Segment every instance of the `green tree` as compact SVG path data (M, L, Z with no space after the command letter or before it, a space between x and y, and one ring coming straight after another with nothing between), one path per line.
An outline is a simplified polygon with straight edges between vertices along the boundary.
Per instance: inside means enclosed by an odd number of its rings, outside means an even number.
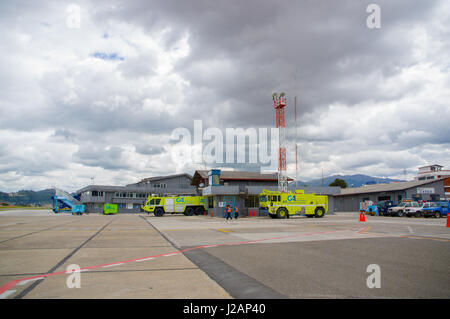
M331 186L338 186L342 188L347 188L348 186L345 180L337 178L333 181L333 182L328 185Z

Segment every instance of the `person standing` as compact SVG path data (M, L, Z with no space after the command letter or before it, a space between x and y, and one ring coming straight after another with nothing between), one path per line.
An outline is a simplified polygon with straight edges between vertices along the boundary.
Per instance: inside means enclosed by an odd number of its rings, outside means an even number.
M231 209L230 205L227 205L225 209L226 219L226 220L231 219L232 219L231 214Z
M238 206L235 206L235 219L237 220L239 216Z

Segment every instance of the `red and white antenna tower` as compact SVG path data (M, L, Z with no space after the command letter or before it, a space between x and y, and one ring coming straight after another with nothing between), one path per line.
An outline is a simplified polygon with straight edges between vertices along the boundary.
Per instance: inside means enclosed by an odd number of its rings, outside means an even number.
M278 93L274 93L272 96L274 103L274 107L276 111L276 126L279 130L279 141L278 164L278 190L281 192L287 192L287 188L288 184L287 182L286 167L286 153L285 130L285 113L284 109L286 105L286 99L283 91L278 98Z

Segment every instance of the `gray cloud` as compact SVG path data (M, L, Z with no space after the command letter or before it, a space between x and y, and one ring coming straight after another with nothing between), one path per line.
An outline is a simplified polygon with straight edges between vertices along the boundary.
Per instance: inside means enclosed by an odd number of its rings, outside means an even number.
M119 183L121 171L131 178L172 173L176 167L168 153L176 144L168 138L175 127L192 129L194 119L202 119L204 127L273 127L275 114L270 95L275 91L286 91L288 96L287 121L288 163L293 166L293 96L298 95L298 123L302 179L316 178L323 168L330 173L356 172L397 175L402 166L414 172L415 166L433 162L448 166L450 135L448 106L450 30L446 25L450 9L446 1L377 1L382 11L382 29L368 30L366 6L373 1L277 1L253 0L230 4L226 1L142 1L119 1L79 2L83 13L81 29L69 29L65 24L65 3L43 2L38 8L28 2L2 3L0 9L0 27L4 30L0 47L0 129L5 137L0 144L0 180L11 180L12 172L18 172L17 184L26 183L26 175L43 175L32 184L55 182L70 171L75 185L81 185L88 175L102 174L105 183ZM45 152L45 157L28 145L29 134L39 135L36 141ZM93 52L108 53L120 58L103 59L93 56ZM235 165L242 169L254 167ZM194 166L184 168L192 172Z

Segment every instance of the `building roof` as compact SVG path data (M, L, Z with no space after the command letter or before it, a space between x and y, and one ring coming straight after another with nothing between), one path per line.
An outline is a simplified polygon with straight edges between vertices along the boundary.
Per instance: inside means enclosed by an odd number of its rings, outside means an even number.
M145 178L138 182L139 183L150 181L152 181L151 182L165 179L169 179L178 177L182 176L186 176L190 179L192 179L192 176L186 173L180 173L182 174L177 174L162 176L157 176L153 177ZM129 185L133 185L135 184L131 184Z
M263 181L278 181L278 173L262 173L258 172L238 171L229 171L221 170L220 176L221 180L240 180ZM209 170L196 170L192 178L191 185L199 185L202 179L207 179ZM294 180L288 177L288 181Z
M434 165L429 165L418 167L420 170L420 168L433 167L443 167L443 166L436 164L432 164Z
M440 178L438 179L423 181L416 181L398 182L394 182L387 184L378 184L368 185L356 188L346 188L341 190L341 194L334 195L336 196L356 195L357 194L372 193L392 191L400 191L419 186L432 183L446 178Z
M98 185L88 185L76 191L76 194L80 194L88 191L92 191L117 192L135 192L140 193L144 192L153 193L187 193L185 194L195 193L195 188L191 187L192 188L156 188L144 186L120 186Z

